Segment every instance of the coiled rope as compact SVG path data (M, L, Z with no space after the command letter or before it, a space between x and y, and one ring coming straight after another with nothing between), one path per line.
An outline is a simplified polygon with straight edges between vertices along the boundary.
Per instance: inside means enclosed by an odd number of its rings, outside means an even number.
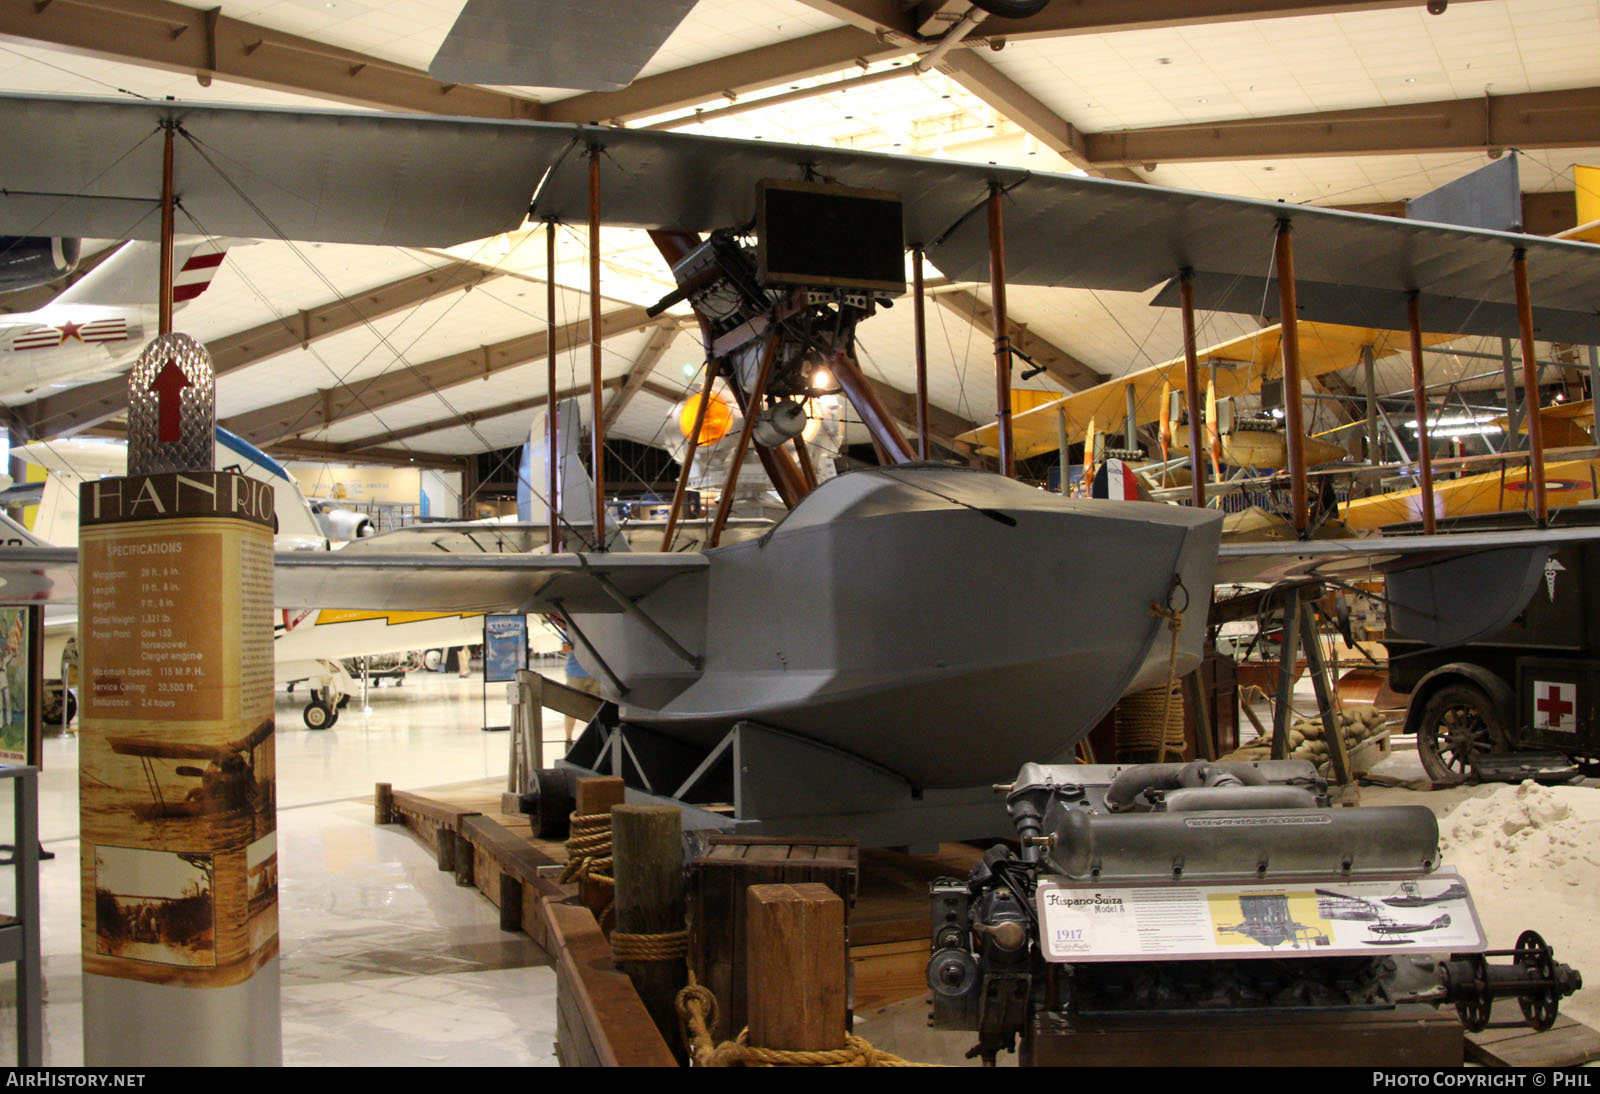
M569 859L559 879L564 884L588 880L601 885L614 886L615 882L609 872L613 866L611 828L611 817L608 813L580 815L575 813L569 816L570 832L565 845Z
M616 931L611 934L609 940L616 960L631 962L664 962L684 959L688 950L689 932L686 928L678 931L653 934L641 934Z
M1160 725L1164 732L1161 742L1161 760L1165 760L1168 752L1176 751L1180 757L1184 745L1182 723L1178 724L1176 746L1174 750L1172 718L1172 699L1177 686L1177 675L1176 668L1180 633L1184 624L1182 611L1173 607L1152 603L1148 610L1150 616L1167 619L1167 626L1171 637L1167 678L1164 693Z
M755 1047L748 1044L748 1029L741 1031L736 1040L715 1044L710 1031L716 1024L719 1011L714 994L696 981L691 971L688 985L679 992L674 1002L684 1038L694 1064L699 1067L913 1067L936 1066L911 1062L876 1048L862 1038L847 1033L845 1047L831 1050L780 1050Z

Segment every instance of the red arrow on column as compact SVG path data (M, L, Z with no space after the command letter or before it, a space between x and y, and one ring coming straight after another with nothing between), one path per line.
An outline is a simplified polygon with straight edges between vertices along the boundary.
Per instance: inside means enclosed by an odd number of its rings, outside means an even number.
M169 359L147 389L157 395L159 420L158 443L165 444L178 442L181 435L180 425L181 395L183 389L194 385L173 358Z

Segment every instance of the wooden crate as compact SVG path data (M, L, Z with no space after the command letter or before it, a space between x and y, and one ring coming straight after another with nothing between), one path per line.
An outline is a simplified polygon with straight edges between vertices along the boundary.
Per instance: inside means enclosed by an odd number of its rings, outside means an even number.
M746 891L751 885L818 883L826 885L844 901L847 909L854 905L859 881L858 847L855 840L712 836L707 852L691 861L688 895L691 928L690 967L701 984L713 991L719 1003L719 1023L712 1036L719 1041L728 1039L746 1025Z

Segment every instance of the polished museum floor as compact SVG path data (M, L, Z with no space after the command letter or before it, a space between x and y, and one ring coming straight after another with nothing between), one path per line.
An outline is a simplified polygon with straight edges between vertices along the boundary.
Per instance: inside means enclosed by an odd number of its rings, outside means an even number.
M278 818L284 1063L291 1065L449 1066L554 1064L555 980L544 954L524 936L500 931L495 907L436 869L431 853L402 828L374 826L371 796L377 781L412 791L506 773L508 734L482 732L482 678L420 672L400 687L372 688L364 709L358 693L331 730L309 732L300 720L301 703L279 691L277 707ZM71 1066L83 1064L79 930L77 738L47 737L41 781L40 839L55 858L41 864L45 1008L45 1063ZM0 1067L16 1060L12 967L0 967ZM490 722L506 722L505 685L491 684L488 695ZM552 713L546 724L547 756L560 754L561 719ZM2 870L0 902L9 906L10 870Z

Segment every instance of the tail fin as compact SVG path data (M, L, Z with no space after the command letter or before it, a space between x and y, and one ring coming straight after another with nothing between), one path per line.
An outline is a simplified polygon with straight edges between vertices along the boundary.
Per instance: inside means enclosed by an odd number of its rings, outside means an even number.
M150 303L159 278L160 245L153 242L130 242L55 299L51 305L83 305L124 307ZM190 237L177 242L174 251L173 301L176 307L205 292L221 264L231 240Z
M22 525L0 511L0 545L11 546L46 547L51 545L29 531Z
M548 412L542 409L533 415L529 438L524 447L518 481L518 520L523 522L548 523L551 500L555 502L564 526L589 536L594 525L593 502L593 480L580 459L582 425L579 400L564 400L556 406L558 430L557 499L548 499L549 475ZM607 545L609 550L628 550L626 541L612 526Z
M1143 478L1124 460L1117 458L1109 458L1103 462L1095 475L1091 488L1091 498L1132 501L1154 501L1153 495L1149 491Z

